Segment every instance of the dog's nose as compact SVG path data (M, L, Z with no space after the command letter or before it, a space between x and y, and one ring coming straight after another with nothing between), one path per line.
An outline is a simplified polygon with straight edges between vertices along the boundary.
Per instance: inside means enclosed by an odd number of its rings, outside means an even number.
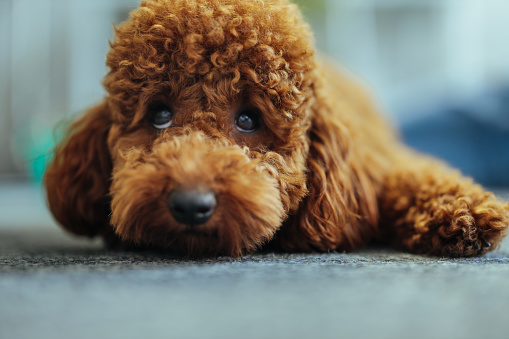
M210 190L184 189L175 189L170 194L168 200L170 210L174 218L180 223L191 226L199 225L207 222L214 212L216 205L216 198L214 193Z

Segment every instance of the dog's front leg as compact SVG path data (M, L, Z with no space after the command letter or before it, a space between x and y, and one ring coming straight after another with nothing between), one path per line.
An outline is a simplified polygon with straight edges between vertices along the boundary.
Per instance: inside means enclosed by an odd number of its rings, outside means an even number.
M392 169L386 177L380 199L381 229L384 235L394 246L416 253L444 256L474 256L483 254L496 248L507 232L509 221L509 204L499 201L490 193L485 191L469 179L433 160L413 157L410 162L408 158Z

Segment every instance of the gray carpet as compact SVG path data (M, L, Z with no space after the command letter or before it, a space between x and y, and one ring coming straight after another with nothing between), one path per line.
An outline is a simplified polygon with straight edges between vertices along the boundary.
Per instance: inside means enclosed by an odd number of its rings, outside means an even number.
M0 191L0 338L325 338L509 338L509 241L505 242L499 250L480 258L466 259L429 258L401 253L385 248L370 248L355 253L303 254L291 255L267 253L247 256L241 260L226 258L196 261L151 252L109 252L99 243L74 238L64 233L52 222L44 208L38 189L3 185Z

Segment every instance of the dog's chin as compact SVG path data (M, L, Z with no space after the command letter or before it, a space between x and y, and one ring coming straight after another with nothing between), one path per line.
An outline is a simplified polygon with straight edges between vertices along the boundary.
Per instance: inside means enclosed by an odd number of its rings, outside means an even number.
M226 239L220 236L220 232L216 229L200 229L195 227L191 229L187 228L169 243L163 244L162 249L172 251L194 258L218 256L232 256L237 257L249 251L239 246L240 242L235 239ZM259 244L253 244L253 251Z
M183 232L186 236L195 237L213 238L217 239L219 237L217 229L212 229L193 227L186 227L184 231Z
M241 221L229 223L210 224L190 227L176 224L167 216L167 223L151 224L149 220L140 224L120 225L115 226L115 231L120 238L129 243L134 243L143 248L150 248L179 254L195 258L217 256L229 256L238 257L256 250L263 244L271 240L279 226L267 224L265 220L259 219L251 225Z
M220 239L219 231L215 228L205 227L178 227L178 230L167 231L172 226L168 226L165 233L165 229L156 230L152 229L152 232L143 234L136 240L141 246L190 257L195 258L215 256L226 255L241 255L233 244L228 244Z

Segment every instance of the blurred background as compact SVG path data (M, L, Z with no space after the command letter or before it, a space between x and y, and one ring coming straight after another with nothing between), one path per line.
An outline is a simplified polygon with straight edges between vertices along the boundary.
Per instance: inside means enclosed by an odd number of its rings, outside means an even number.
M509 186L509 0L298 0L315 33L316 44L321 51L331 56L360 78L371 91L389 118L401 129L403 138L411 145L426 152L435 154L485 185L493 187ZM113 32L112 25L121 22L140 0L0 0L0 183L25 182L39 182L57 135L54 128L59 122L79 113L102 98L105 92L100 83L106 72L105 57Z

